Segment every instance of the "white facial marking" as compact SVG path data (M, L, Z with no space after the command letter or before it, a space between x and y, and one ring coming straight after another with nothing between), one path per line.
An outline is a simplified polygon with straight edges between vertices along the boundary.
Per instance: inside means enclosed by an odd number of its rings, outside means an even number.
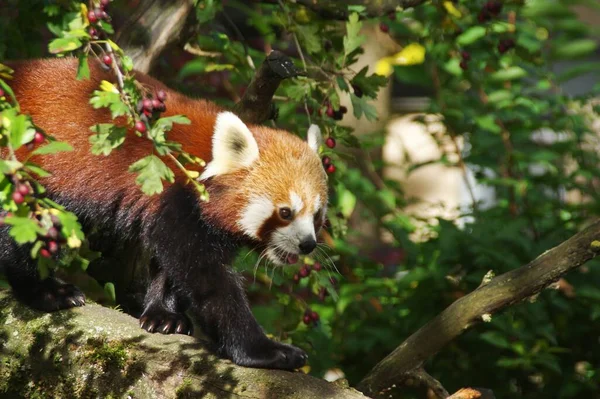
M212 140L212 160L208 164L199 178L206 179L213 176L229 173L244 168L251 166L259 157L259 150L255 139L246 125L234 114L230 112L220 112L216 118Z
M292 209L295 213L300 213L301 211L304 207L304 203L301 198L298 194L292 191L290 193L290 197Z
M314 205L313 214L316 214L320 208L321 204L320 205L321 199L320 194L317 194L316 198L315 196Z
M274 205L268 198L261 196L251 198L246 208L243 210L241 219L238 222L239 225L246 234L253 238L258 238L258 232L260 228L268 218L272 215L274 209Z
M307 133L307 141L310 148L314 151L318 153L319 146L321 145L322 141L322 136L320 128L317 125L313 124L309 127L309 129Z

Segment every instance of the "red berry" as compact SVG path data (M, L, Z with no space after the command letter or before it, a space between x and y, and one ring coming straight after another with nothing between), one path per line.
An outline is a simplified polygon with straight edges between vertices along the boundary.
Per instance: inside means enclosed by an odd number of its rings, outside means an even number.
M34 136L33 143L36 144L40 144L44 142L45 140L45 138L43 134L39 132L36 132Z
M310 272L307 268L303 267L299 270L299 275L302 279L303 278L308 276Z
M58 252L59 248L59 246L57 242L55 241L50 241L47 246L50 253L54 254Z
M95 12L93 11L89 11L87 15L90 23L95 23L99 20L98 19Z
M135 130L136 130L141 133L145 133L147 128L145 123L141 121L136 121L135 124Z
M166 101L167 95L165 91L161 90L158 90L156 94L157 99L162 102Z
M326 140L325 144L330 148L332 149L336 146L336 142L334 138L332 137L328 137Z
M153 109L156 110L160 110L160 109L163 105L163 103L157 99L152 99L151 104Z
M342 114L346 114L348 111L347 107L343 106L340 106L339 110Z
M382 22L379 26L380 30L385 33L388 33L389 31L389 26L387 24L383 23Z
M94 39L97 39L98 37L98 31L93 27L88 30L89 35Z
M322 265L318 262L316 262L313 266L313 270L317 271L317 272L321 270L322 270Z
M24 202L24 196L20 192L16 191L12 194L12 198L13 200L16 204L20 204Z
M327 166L331 164L331 158L327 156L325 156L322 158L322 162L324 166Z
M57 239L59 235L59 233L58 229L54 227L50 227L47 232L46 236L53 239Z
M45 248L41 248L39 252L41 256L46 257L44 258L49 258L51 257L51 253Z
M107 54L103 56L102 60L105 65L110 66L111 66L113 61L111 56Z
M109 5L111 0L101 0L101 6L105 7Z
M105 19L107 16L106 12L104 11L100 8L96 8L94 11L94 13L97 19Z
M459 64L461 69L466 70L468 69L468 64L467 62L463 60L463 61L459 62L461 63Z
M303 320L304 324L308 325L311 324L312 320L309 314L305 314L303 317Z
M19 184L17 187L17 191L24 196L28 195L30 192L30 191L29 187L25 184Z
M335 173L336 169L335 165L331 164L327 166L326 171L329 174Z
M335 112L331 106L328 106L327 110L326 111L326 115L329 117L333 118L333 117L335 113Z
M470 53L466 51L462 51L461 54L463 60L468 61L471 59Z
M152 111L153 103L151 99L144 99L143 102L143 107L145 110Z
M5 94L4 90L0 88L0 97L3 97Z
M310 317L313 321L317 321L319 320L319 316L317 312L313 311L311 312L310 313Z

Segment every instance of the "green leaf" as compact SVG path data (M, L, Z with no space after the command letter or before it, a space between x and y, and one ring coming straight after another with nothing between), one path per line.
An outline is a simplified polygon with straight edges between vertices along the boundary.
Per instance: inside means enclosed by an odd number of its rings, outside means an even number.
M353 113L356 118L360 118L363 112L368 121L372 121L377 120L377 111L373 105L371 104L363 97L360 98L353 94L350 95L353 109Z
M297 25L296 27L300 41L304 44L304 46L309 53L314 54L318 53L322 51L322 47L321 43L322 39L319 35L319 27L316 25Z
M91 152L96 155L100 155L101 154L106 156L110 154L113 149L118 147L125 141L126 133L126 128L122 127L118 127L112 124L96 124L89 129L96 133L96 134L89 137L89 140L92 145Z
M47 177L51 175L51 174L42 168L30 162L25 163L25 167L35 174L40 178Z
M81 53L78 58L79 61L77 73L77 80L88 79L90 78L90 72L88 62L88 57L86 53Z
M105 283L104 287L104 291L107 296L110 300L111 302L116 303L116 297L115 288L113 283L107 282L109 283Z
M346 24L347 33L343 40L344 54L346 57L359 48L363 44L366 39L364 35L358 35L362 27L362 22L359 21L359 14L353 13L349 16L349 20Z
M173 183L174 179L174 175L170 168L159 158L153 154L139 160L130 166L129 171L135 173L139 173L136 179L136 183L141 186L142 191L147 195L151 195L159 193L163 191L162 179Z
M27 217L7 217L4 222L7 224L12 226L9 232L10 236L14 238L17 243L22 244L32 242L36 240L38 234L44 234L44 231L38 223L37 220L31 219Z
M523 68L516 66L512 66L505 69L500 70L491 74L490 79L494 81L507 81L519 79L527 76L527 72Z
M474 43L480 39L486 36L486 29L482 26L473 26L468 29L458 36L456 40L457 44L461 46L465 46L470 45Z
M557 46L554 50L554 57L562 59L570 59L583 57L592 54L598 47L597 41L590 39L581 39L579 40L572 40L567 42L560 46Z
M375 98L380 88L384 86L388 83L388 78L377 74L373 74L366 76L368 70L368 66L364 66L352 79L350 84L357 86L362 90L363 96Z
M90 104L96 109L104 107L108 107L111 111L111 115L113 119L119 116L126 115L129 110L126 104L122 102L120 95L121 94L110 91L106 91L94 90L94 96L90 100Z
M72 151L73 147L69 144L65 142L54 141L46 145L38 148L32 152L32 155L39 155L54 154L58 152L65 151Z
M82 46L82 41L75 37L64 37L62 38L58 38L51 41L49 45L49 49L50 53L55 54L72 51L77 49Z
M18 149L20 146L30 142L33 140L35 134L35 130L26 115L18 114L16 109L11 108L0 113L0 120L3 120L4 127L8 130L9 136L9 142L14 149Z
M493 133L499 133L502 131L501 129L496 123L494 115L488 115L483 115L475 118L475 121L478 126L483 129L489 131Z
M154 126L167 131L171 130L174 123L188 125L192 122L188 118L182 115L175 115L173 116L160 118L155 122Z

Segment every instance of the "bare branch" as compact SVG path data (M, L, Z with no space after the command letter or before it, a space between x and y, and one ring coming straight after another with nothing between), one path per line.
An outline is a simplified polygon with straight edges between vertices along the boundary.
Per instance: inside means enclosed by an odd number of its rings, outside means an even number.
M574 269L600 254L600 220L596 222L556 247L544 253L528 264L520 268L498 276L452 304L440 314L408 338L389 355L373 368L358 386L367 395L376 393L403 379L404 375L418 367L427 359L434 355L446 345L465 331L499 311L534 295L558 280L561 276Z
M249 123L261 123L269 119L274 119L274 115L275 111L272 102L273 95L283 79L299 76L300 72L296 68L290 58L278 51L273 50L266 58L256 73L252 81L246 90L241 100L235 105L234 110L240 118Z

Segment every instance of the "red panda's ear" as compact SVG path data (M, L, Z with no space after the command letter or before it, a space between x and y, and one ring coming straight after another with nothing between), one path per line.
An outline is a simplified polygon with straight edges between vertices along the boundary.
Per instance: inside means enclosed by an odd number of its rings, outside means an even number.
M320 145L322 144L322 136L320 128L317 125L313 124L309 127L309 129L307 133L307 140L309 147L315 151L317 153L318 153Z
M249 129L236 115L230 112L222 112L217 115L212 138L212 159L207 165L200 177L201 180L214 176L226 174L241 169L251 166L259 157L259 152L257 143Z

